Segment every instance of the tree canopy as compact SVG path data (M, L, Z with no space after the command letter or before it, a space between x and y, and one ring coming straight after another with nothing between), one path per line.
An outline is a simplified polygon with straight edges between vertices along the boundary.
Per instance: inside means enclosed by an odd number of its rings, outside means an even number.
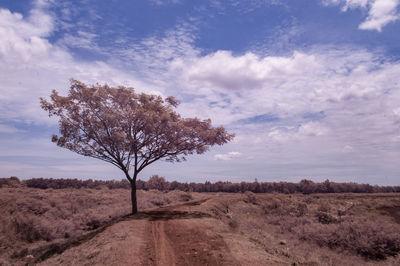
M173 97L166 97L164 100L161 96L138 93L132 88L122 86L114 87L98 84L89 86L72 78L68 95L61 97L55 89L50 96L50 101L41 97L41 107L48 112L50 116L59 116L59 127L60 135L53 135L52 140L59 146L70 150L82 155L99 159L115 165L122 170L134 189L137 175L147 166L156 161L162 159L172 162L179 162L185 160L187 155L204 153L213 145L221 145L227 143L235 136L229 133L222 127L212 127L210 119L202 120L195 118L183 118L174 110L180 102Z

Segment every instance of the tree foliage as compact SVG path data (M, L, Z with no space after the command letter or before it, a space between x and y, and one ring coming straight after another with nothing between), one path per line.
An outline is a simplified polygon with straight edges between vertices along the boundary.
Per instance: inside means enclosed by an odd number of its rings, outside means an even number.
M59 146L70 150L82 155L99 159L114 165L122 170L134 189L137 175L147 166L156 161L162 159L172 162L179 162L185 160L187 155L196 153L201 154L208 150L211 145L221 145L231 140L235 136L229 133L222 127L212 127L211 120L201 120L197 118L183 118L174 110L180 103L173 97L163 98L159 96L142 93L136 93L134 89L122 86L114 87L98 84L90 86L76 80L71 80L70 90L67 96L61 96L54 89L50 97L50 102L41 97L41 107L48 112L50 116L59 116L59 123L60 135L53 135L52 140Z
M327 180L323 182L314 182L309 179L306 186L304 180L298 183L284 182L244 182L236 183L219 181L212 183L208 181L204 183L183 183L176 181L169 182L162 177L155 175L145 181L138 179L136 182L137 189L148 190L154 189L164 191L179 190L189 192L217 192L242 193L249 191L256 193L278 193L293 194L300 193L304 194L325 193L400 193L400 186L372 186L368 184L348 183L340 183ZM10 178L0 178L0 189L2 186L9 187L14 187L25 186L34 188L45 189L49 188L56 189L74 188L78 189L83 188L87 188L100 189L106 187L110 189L130 189L130 184L126 179L118 181L116 180L94 180L90 179L86 180L73 179L47 178L33 178L25 180L21 182L15 177Z

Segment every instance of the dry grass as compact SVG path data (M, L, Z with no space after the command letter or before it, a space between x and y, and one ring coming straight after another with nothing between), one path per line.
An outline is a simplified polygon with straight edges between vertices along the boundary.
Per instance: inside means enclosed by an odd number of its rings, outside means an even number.
M247 192L241 195L225 195L213 205L209 211L218 218L222 220L231 228L232 232L241 233L270 253L288 258L297 265L389 265L400 264L398 256L400 252L400 194L322 194L310 195L256 194Z
M29 254L29 250L35 249L47 244L61 242L69 238L79 236L99 227L104 223L114 218L128 214L131 208L130 203L130 191L125 189L118 189L110 190L106 188L100 189L60 189L56 190L50 189L45 190L22 187L7 187L0 189L0 241L0 265L14 264L20 258ZM204 197L205 196L198 193L189 193L178 191L174 191L166 193L158 191L138 191L138 204L139 210L147 209Z
M233 194L224 194L190 193L179 191L164 192L156 191L138 191L138 205L141 210L212 196L213 199L199 209L224 222L232 233L241 235L274 256L282 257L298 265L400 265L400 194L315 194L311 195L255 194L250 192ZM16 186L0 188L0 265L17 265L34 250L52 243L59 243L71 238L88 233L115 218L130 213L130 191L125 189L49 189L43 190Z

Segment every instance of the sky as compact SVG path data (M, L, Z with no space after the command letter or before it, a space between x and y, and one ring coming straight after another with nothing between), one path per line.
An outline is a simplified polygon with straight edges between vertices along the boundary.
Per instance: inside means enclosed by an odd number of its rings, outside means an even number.
M39 97L48 97L54 88L64 96L68 93L70 77L90 85L95 83L134 87L136 91L178 98L182 102L176 110L184 117L210 118L214 126L223 126L237 137L227 145L212 147L206 154L189 156L186 162L179 163L157 162L145 169L138 177L144 180L154 174L182 182L227 181L285 181L296 182L302 180L368 183L382 185L400 185L400 0L164 0L57 1L53 0L0 0L0 176L63 178L123 179L125 174L111 164L78 155L51 142L51 135L59 133L57 121L40 108Z

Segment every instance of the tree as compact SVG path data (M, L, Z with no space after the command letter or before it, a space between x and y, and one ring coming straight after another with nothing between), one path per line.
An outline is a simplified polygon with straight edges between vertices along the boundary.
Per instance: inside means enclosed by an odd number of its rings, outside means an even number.
M81 82L71 79L68 96L60 96L57 91L53 90L49 101L41 98L41 107L48 112L49 116L59 117L59 128L60 136L53 135L52 140L59 146L70 150L82 155L99 159L114 165L123 171L131 186L132 214L137 213L136 188L137 175L147 166L161 159L171 162L185 161L187 155L204 153L213 145L222 145L233 139L234 135L229 133L222 127L212 127L211 120L201 120L197 118L183 118L173 110L180 104L174 97L163 98L159 96L142 93L138 94L131 88L122 86L114 87L99 84L88 86Z
M168 188L169 183L166 181L164 177L161 177L157 175L152 175L154 176L150 177L146 184L146 188L149 189L156 189L162 191L167 191L169 187Z

